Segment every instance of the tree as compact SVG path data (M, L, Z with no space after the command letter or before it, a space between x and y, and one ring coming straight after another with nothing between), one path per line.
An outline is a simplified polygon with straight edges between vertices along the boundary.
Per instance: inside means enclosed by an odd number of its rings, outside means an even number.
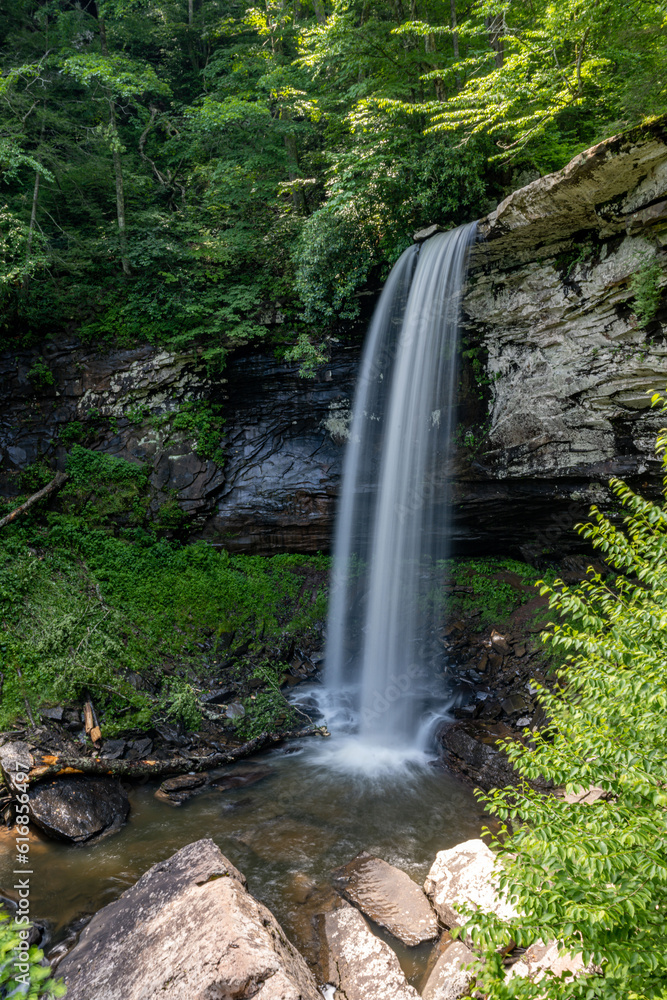
M667 512L665 506L645 500L618 479L611 484L625 515L622 526L593 507L593 522L579 528L615 571L605 578L589 569L589 580L574 588L559 582L542 590L562 619L552 626L548 641L566 657L554 691L541 690L540 701L551 721L541 734L526 733L526 743L506 743L509 756L526 783L519 790L502 789L479 797L504 823L496 843L502 863L501 890L521 915L508 922L480 914L472 915L465 928L486 958L479 985L484 995L499 1000L540 997L549 1000L655 1000L667 996L667 614ZM572 980L547 977L536 983L519 976L506 980L501 950L512 939L522 946L555 940L564 952L581 956L588 971ZM558 796L537 794L526 782L539 776L575 792L598 787L605 795L590 804L571 804ZM663 431L657 444L664 460L666 435Z

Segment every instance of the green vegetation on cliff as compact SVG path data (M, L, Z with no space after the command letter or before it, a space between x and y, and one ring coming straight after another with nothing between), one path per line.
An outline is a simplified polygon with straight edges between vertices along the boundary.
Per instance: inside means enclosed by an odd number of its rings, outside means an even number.
M314 0L294 5L272 0L259 8L238 0L15 0L0 7L0 337L13 345L69 328L96 342L146 339L179 347L196 341L212 363L222 363L230 347L265 341L309 363L318 357L337 323L352 324L361 315L364 291L376 287L418 226L434 222L454 225L483 214L498 196L537 173L558 168L580 149L667 107L664 9L660 2L545 3L519 0L501 9L486 1L471 6L458 0Z

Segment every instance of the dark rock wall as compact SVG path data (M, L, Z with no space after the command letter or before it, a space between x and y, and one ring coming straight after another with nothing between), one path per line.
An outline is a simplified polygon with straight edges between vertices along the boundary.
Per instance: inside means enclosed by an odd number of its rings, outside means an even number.
M63 469L71 433L81 425L79 438L86 447L152 466L153 510L172 497L187 516L187 532L234 551L265 553L284 551L314 552L329 549L353 384L360 348L336 348L329 364L311 379L300 378L297 365L280 363L265 355L239 356L231 360L221 378L210 378L195 355L176 355L144 345L134 349L100 353L75 341L65 339L44 344L40 354L36 350L0 353L0 492L9 497L22 491L20 472L40 462ZM186 433L159 426L160 419L189 399L208 399L221 407L220 449L225 459L221 466L196 454L194 440ZM28 377L40 361L51 375L53 382Z

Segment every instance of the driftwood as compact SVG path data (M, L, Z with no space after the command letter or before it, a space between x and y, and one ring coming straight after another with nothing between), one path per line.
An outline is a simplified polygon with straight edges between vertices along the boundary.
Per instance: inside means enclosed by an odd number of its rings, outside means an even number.
M22 504L0 520L0 529L13 521L21 514L29 510L32 506L45 497L59 489L65 483L68 478L68 474L61 472L57 472L53 480L46 486L29 498Z
M74 774L82 774L94 776L114 776L130 779L140 779L192 772L203 772L228 764L283 741L317 734L324 736L329 735L325 727L311 726L304 729L282 733L263 733L246 743L227 752L214 753L208 756L176 757L165 760L148 759L135 761L109 760L93 757L74 757L67 754L34 756L34 765L29 769L28 780L30 784L49 778Z

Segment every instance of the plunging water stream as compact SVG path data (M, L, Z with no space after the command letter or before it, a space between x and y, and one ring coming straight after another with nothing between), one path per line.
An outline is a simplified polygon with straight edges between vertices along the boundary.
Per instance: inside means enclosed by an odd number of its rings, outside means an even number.
M432 238L421 247L406 250L391 273L375 313L367 340L354 405L336 533L326 663L328 690L358 718L357 761L362 746L375 758L389 748L392 754L410 754L423 749L435 697L428 645L440 562L447 556L450 532L449 465L455 413L459 314L469 248L475 238L475 223Z

